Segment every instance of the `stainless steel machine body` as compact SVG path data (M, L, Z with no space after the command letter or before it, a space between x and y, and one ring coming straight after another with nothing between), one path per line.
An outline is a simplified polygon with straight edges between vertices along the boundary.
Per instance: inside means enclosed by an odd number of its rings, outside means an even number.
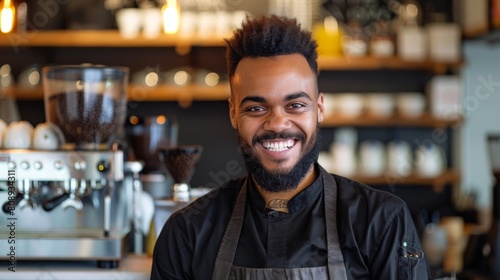
M124 162L122 150L92 151L49 151L27 150L0 150L0 201L3 205L0 217L0 259L10 259L9 255L15 254L16 260L78 260L119 261L125 253L127 244L126 237L130 230L130 222L132 218L133 190L131 184L124 184Z

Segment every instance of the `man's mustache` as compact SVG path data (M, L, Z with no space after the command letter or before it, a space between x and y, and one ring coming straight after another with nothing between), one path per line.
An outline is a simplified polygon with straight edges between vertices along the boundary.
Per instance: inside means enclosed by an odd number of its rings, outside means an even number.
M268 140L281 139L297 139L301 141L301 142L305 142L306 138L305 134L301 133L291 133L287 132L275 133L269 132L271 133L267 133L257 136L255 136L252 140L252 144L255 145L256 143Z

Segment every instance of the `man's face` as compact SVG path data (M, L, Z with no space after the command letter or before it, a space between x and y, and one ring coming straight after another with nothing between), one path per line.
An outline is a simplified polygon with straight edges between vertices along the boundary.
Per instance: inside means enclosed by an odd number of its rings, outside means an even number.
M245 58L241 60L236 69L232 82L232 96L229 103L230 107L230 117L232 125L238 132L239 141L244 154L251 157L259 163L265 171L277 174L287 174L314 148L318 131L318 122L323 121L323 94L318 94L316 77L303 56L298 54L271 57ZM307 168L311 168L309 162Z

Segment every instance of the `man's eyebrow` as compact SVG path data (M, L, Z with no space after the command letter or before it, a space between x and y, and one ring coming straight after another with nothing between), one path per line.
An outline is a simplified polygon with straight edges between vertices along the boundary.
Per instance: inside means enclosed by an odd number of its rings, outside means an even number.
M263 97L259 96L248 96L244 98L243 98L241 102L240 101L240 106L247 102L253 102L262 103L266 101L267 100Z
M284 101L290 101L296 99L302 98L306 98L310 100L312 100L308 94L304 92L296 92L298 93L293 93L286 96L285 95ZM243 98L241 102L240 101L240 106L247 102L253 102L262 103L266 102L266 98L259 96L249 96L244 98Z
M284 100L286 101L290 101L296 99L302 98L304 97L312 101L312 100L308 94L304 92L296 92L298 93L293 93L286 96Z

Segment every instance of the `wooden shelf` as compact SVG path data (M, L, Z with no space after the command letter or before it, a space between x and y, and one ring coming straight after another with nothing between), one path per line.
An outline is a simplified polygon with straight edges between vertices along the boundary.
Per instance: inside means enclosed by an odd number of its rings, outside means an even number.
M23 46L30 47L157 47L180 46L201 46L205 47L216 46L224 46L223 37L190 37L188 38L177 35L162 34L156 38L146 38L141 35L132 39L127 39L122 37L117 30L53 30L49 31L38 31L23 33L0 34L0 46L9 47L19 47Z
M177 34L162 34L156 38L146 38L141 35L132 39L127 39L122 37L117 30L52 30L50 31L36 31L20 34L21 33L0 34L0 46L16 48L19 47L176 47L180 53L187 53L192 46L207 47L224 47L225 43L223 39L231 35L217 37L209 36L204 37L196 36L185 37ZM422 61L406 61L401 59L396 56L390 57L376 57L372 56L360 57L352 57L320 56L318 59L318 65L320 70L369 70L392 69L402 70L407 69L419 69L429 71L436 73L444 73L447 69L461 66L463 61L449 62L436 62L428 60Z
M446 62L437 62L429 60L419 61L406 61L396 56L388 57L380 57L368 56L364 57L320 56L318 59L318 66L320 70L379 70L383 69L404 70L421 70L430 71L437 74L446 72L449 68L459 68L463 63L462 61Z
M430 113L426 113L419 118L410 118L396 115L386 118L376 117L366 114L360 116L355 118L349 118L339 115L327 115L321 125L323 127L351 126L358 127L373 127L375 126L380 127L385 126L395 127L399 126L414 127L448 127L460 124L462 120L460 119L456 119L444 120L435 118Z
M191 85L182 87L170 86L158 86L154 88L147 88L140 86L133 85L129 87L128 100L137 102L144 101L174 101L187 102L196 100L205 101L212 101L227 100L230 95L229 85L227 83L211 87Z
M146 86L131 85L128 90L128 100L132 102L151 101L172 101L189 102L197 100L198 101L209 101L226 100L230 97L229 85L225 83L213 87L192 85L181 87L163 85L152 88L144 87ZM18 87L12 90L15 98L19 100L38 100L43 99L43 90L41 87L33 88L26 88Z
M384 185L397 187L399 185L427 185L432 187L436 190L442 190L443 187L448 184L457 184L460 180L460 176L457 171L451 170L447 170L440 175L435 177L424 177L414 174L404 177L391 176L390 174L385 174L381 176L373 177L360 176L360 175L349 176L349 178L364 183L368 185Z

